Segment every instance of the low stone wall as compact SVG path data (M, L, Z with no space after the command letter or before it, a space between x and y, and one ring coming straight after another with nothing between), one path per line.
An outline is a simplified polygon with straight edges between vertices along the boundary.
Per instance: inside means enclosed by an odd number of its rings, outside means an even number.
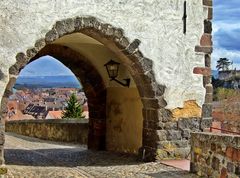
M240 136L223 134L207 133L191 133L191 172L195 173L202 177L216 177L227 178L225 177L238 178L240 175Z
M29 120L13 121L9 121L5 123L5 128L6 132L12 132L23 135L48 140L57 141L72 142L76 142L82 144L87 144L88 132L88 120L79 121L77 120L61 120L57 119L57 120L50 119L48 120Z
M237 121L226 121L222 122L222 124L221 125L223 130L225 130L233 132L240 133L240 124L239 120L235 120Z

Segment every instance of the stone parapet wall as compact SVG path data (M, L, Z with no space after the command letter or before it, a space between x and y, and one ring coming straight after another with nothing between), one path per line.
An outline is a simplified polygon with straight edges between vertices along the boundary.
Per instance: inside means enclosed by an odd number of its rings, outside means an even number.
M225 121L221 123L221 128L224 130L233 132L240 133L240 123L237 119L236 121Z
M240 136L223 134L205 133L191 133L191 172L195 173L203 177L221 177L226 178L224 177L238 178L240 175Z
M57 141L72 142L76 142L80 144L87 144L88 132L88 121L66 120L56 120L50 119L48 120L30 120L14 121L10 121L5 123L5 131L8 132L12 132L23 135L48 140Z

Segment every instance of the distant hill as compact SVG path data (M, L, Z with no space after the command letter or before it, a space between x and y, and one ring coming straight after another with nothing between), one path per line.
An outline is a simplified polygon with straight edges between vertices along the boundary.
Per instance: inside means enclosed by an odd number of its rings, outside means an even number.
M15 89L30 88L82 88L81 84L79 82L75 76L73 76L67 75L69 76L19 76L14 87Z
M218 77L218 70L212 70L212 76L216 79L218 79L219 75Z

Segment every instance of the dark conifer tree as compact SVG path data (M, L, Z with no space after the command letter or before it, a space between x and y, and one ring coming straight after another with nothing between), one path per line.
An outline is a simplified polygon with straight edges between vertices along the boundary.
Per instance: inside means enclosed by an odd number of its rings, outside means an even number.
M78 101L76 95L73 93L70 97L69 101L68 101L66 109L63 112L63 117L61 118L67 118L65 119L69 118L82 119L86 117L84 116L83 115L83 110L81 105Z

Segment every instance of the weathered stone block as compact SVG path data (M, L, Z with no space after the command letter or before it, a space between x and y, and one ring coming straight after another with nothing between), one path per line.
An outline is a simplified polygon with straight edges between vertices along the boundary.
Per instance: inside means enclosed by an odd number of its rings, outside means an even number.
M162 98L155 99L149 98L143 98L142 101L145 108L150 108L157 109L165 107L167 105L166 101Z
M211 143L211 151L215 152L216 150L216 144L215 143Z
M220 160L216 157L213 157L212 162L212 168L217 171L219 171Z
M56 30L59 36L60 37L66 34L71 33L75 30L74 24L74 20L70 18L68 19L56 22L55 27Z
M28 58L29 59L24 53L21 52L16 55L16 59L17 63L18 63L23 66L24 65L28 62Z
M200 129L200 125L201 119L196 117L192 118L181 118L177 121L178 127L178 128L182 130L186 129L190 129L196 131L198 131Z
M52 42L56 40L58 37L59 39L59 36L56 29L54 27L52 30L48 32L45 36L45 41L47 44Z
M171 122L172 120L172 115L171 111L163 108L159 110L160 114L161 121L165 123L167 122Z
M2 97L1 106L1 114L9 112L8 111L7 105L8 101L8 97Z
M159 160L163 160L168 158L168 152L162 149L157 149L156 155L156 159Z
M113 26L109 25L108 25L105 31L104 35L109 36L107 37L112 37L114 34L114 30Z
M191 130L189 129L183 129L182 132L182 137L188 139L190 138L191 134Z
M82 23L81 24L82 28L90 28L94 27L94 26L96 19L97 18L91 17L82 17ZM102 29L105 24L101 24L101 31Z
M204 20L204 33L206 33L211 34L212 32L212 24L210 20Z
M80 31L82 28L82 17L76 17L74 20L74 25L75 31Z
M203 5L208 6L212 6L213 5L212 0L203 0Z
M160 119L161 119L159 115L159 110L155 109L143 109L142 111L144 120L147 120L152 121L157 123L159 120Z
M171 143L171 144L175 145L176 148L190 148L189 145L189 141L187 140L178 140L174 141L170 141Z
M213 88L212 84L207 84L205 87L207 95L208 94L212 94L213 92Z
M164 94L166 87L167 86L156 84L155 88L156 94L156 96L162 96Z
M240 165L236 165L235 170L235 174L240 176Z
M195 52L200 52L210 54L212 53L213 49L212 47L199 46L195 46Z
M203 85L204 87L209 84L211 84L212 80L211 76L203 76Z
M149 74L151 74L147 76L150 78L154 81L153 78L154 80L154 72L152 70L153 64L152 60L151 60L147 58L142 58L141 62L140 60L139 62L142 67L144 73L149 72ZM152 71L150 72L148 71Z
M220 178L227 178L228 177L227 170L227 169L223 167L221 170Z
M193 73L196 74L200 74L206 76L210 76L211 74L211 68L205 67L196 67L193 69Z
M152 120L144 119L143 124L143 128L154 129L158 129L158 122Z
M190 162L190 172L193 173L197 173L198 171L198 165L197 167L196 163L192 162Z
M205 57L205 66L207 67L211 67L211 56L208 54L206 54Z
M205 98L204 104L205 103L212 103L213 101L213 94L211 93L206 93Z
M9 74L16 75L20 74L19 73L19 67L15 64L13 65L9 68Z
M138 48L139 44L140 46L141 41L138 39L136 39L131 43L130 44L124 51L125 51L129 54L133 54Z
M190 150L190 148L188 147L184 147L186 148L177 148L177 149L173 151L173 158L181 159L185 159L189 156Z
M234 164L232 162L228 162L227 165L227 171L231 173L232 173L236 170L234 170L235 168Z
M167 131L168 135L167 133L167 139L170 140L178 140L182 138L181 131L175 130L169 130Z
M212 36L209 34L203 34L200 41L200 45L203 46L212 46Z
M2 70L0 70L0 80L4 79L5 77L4 72L3 74Z
M31 48L29 49L28 49L26 53L28 58L30 59L34 57L37 53L38 52L35 48ZM23 64L24 66L24 63Z
M34 45L36 50L38 51L42 49L46 44L45 39L40 39L36 41L35 45Z
M158 141L162 141L167 139L167 131L165 130L157 130L157 134L159 138Z
M148 141L155 142L155 141L159 141L159 137L157 131L158 130L152 129L148 129L144 128L143 131L143 136L144 140L148 139Z
M115 30L114 28L114 36L115 38L113 39L117 39L120 40L123 36L123 29L116 28Z
M165 125L165 129L170 130L177 130L178 126L177 128L177 122L175 121L171 121L173 122L166 122Z
M157 124L158 127L156 128L161 130L164 129L165 129L165 123L164 123L161 121L160 120Z
M213 16L213 9L214 8L210 7L208 9L208 20L212 20Z
M139 93L141 97L152 98L156 97L155 96L155 92L153 90L151 85L145 84L147 85L139 85L137 86L138 88Z
M115 44L122 49L125 49L130 43L126 37L123 37Z
M203 104L202 109L202 116L203 118L207 118L212 117L212 104L211 103L205 104L207 103Z
M239 162L240 164L240 149L233 148L233 152L232 159L234 162Z

